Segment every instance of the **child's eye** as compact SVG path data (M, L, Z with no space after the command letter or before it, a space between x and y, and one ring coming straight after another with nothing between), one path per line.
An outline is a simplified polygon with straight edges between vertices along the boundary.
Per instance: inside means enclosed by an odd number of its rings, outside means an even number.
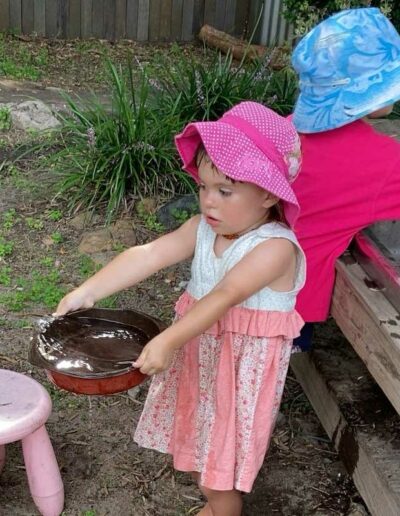
M203 190L205 189L205 185L201 183L198 184L198 188L199 190Z
M232 192L229 190L220 189L219 191L222 196L230 196Z

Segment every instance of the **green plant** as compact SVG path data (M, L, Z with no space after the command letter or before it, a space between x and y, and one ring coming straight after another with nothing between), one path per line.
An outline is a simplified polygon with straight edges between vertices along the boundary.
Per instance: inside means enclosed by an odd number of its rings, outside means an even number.
M172 190L181 188L181 184L176 180L178 176L189 184L188 176L181 171L173 148L171 124L176 120L171 116L165 116L161 119L157 110L151 107L148 98L148 85L146 73L142 72L139 86L134 86L131 64L125 72L108 61L112 105L111 110L94 97L91 101L82 99L78 103L69 97L65 97L72 116L60 115L63 125L62 129L53 133L51 141L43 142L35 149L42 152L45 147L54 149L47 158L46 168L52 167L61 179L58 183L59 194L68 196L70 208L82 205L89 208L105 204L108 222L113 218L129 196L144 196L163 189Z
M4 285L5 286L10 286L11 284L11 267L4 266L0 268L0 284Z
M11 125L11 120L10 111L8 107L0 107L0 131L7 131L10 129Z
M16 217L16 210L13 208L9 209L4 212L2 217L3 221L3 228L8 231L9 230L13 227L17 220Z
M64 239L63 238L62 234L59 232L55 232L51 234L51 238L54 243L58 244L62 243Z
M34 230L38 230L38 231L43 229L44 225L43 221L39 219L36 219L32 217L26 217L25 220L26 223L29 228Z
M51 270L46 274L41 274L39 271L33 270L29 278L17 278L15 281L15 288L8 292L0 293L0 303L4 305L9 311L21 311L28 305L43 305L49 308L54 308L65 293L66 289L61 284L60 275L57 270Z
M4 238L0 237L0 258L3 258L12 254L14 247L14 243L11 241L6 241Z
M0 75L14 77L12 78L23 79L37 80L41 77L43 69L45 69L48 62L48 53L47 49L43 47L38 50L33 52L18 40L13 38L3 33L0 39Z
M171 213L175 220L181 224L182 224L188 220L195 214L188 210L183 210L175 208L171 210Z
M50 210L47 214L48 219L55 222L60 221L63 216L63 214L61 210L53 209L54 210Z
M139 216L144 223L147 229L154 232L158 233L162 233L165 229L162 223L159 222L155 213L147 211L143 203L139 202L137 206L137 212Z
M264 59L255 60L250 63L241 62L238 66L233 66L233 59L231 53L224 56L220 53L214 53L212 58L198 63L182 52L175 66L166 69L165 76L151 82L153 89L157 94L158 106L162 113L176 113L179 128L194 120L213 120L218 118L232 106L243 100L252 100L261 102L283 114L287 114L294 105L288 106L286 100L282 106L271 83L276 73L269 67L271 56L267 55ZM293 74L293 84L297 86L297 80ZM279 79L274 79L275 85Z
M46 267L52 267L54 263L54 258L53 258L50 256L46 256L40 260L40 264Z
M85 255L81 255L80 257L79 270L81 276L85 279L90 276L94 274L96 272L101 268L101 265L96 264L89 256Z
M395 0L300 0L283 0L283 14L287 20L293 23L296 35L301 35L307 32L322 19L337 11L357 7L375 6L380 8L383 13L392 19L393 23L400 29L400 8Z

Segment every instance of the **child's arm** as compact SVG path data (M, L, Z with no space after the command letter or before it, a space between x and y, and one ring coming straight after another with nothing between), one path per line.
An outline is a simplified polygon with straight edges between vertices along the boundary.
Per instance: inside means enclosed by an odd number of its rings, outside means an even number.
M181 226L176 230L142 246L136 246L124 251L98 272L73 291L65 296L58 305L55 315L62 315L70 311L92 307L95 302L123 289L130 287L165 267L169 266L192 256L194 251L199 220L201 216L195 216Z
M208 294L202 298L179 320L147 344L135 364L143 373L152 374L159 372L169 367L174 351L209 328L232 307L242 302L266 286L272 286L276 289L290 291L293 287L293 281L296 262L296 252L294 244L285 239L272 239L258 245L227 273L221 282Z

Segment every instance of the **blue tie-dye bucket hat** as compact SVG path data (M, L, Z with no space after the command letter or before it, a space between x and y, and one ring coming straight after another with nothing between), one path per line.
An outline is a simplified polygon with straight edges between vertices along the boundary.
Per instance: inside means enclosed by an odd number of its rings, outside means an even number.
M358 8L342 11L321 22L302 38L292 54L292 64L299 75L300 85L300 93L294 111L293 122L298 132L309 133L320 132L340 127L364 116L378 109L391 104L400 99L400 36L389 20L376 8Z

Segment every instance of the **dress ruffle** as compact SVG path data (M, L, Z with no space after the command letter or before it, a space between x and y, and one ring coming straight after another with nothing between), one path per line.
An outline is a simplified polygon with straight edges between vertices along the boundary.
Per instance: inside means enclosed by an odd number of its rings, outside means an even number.
M294 339L300 335L300 331L304 324L303 319L295 309L289 312L275 311L269 311L255 310L239 306L234 306L223 317L203 333L217 336L227 332L241 334L254 337L282 337L285 339ZM198 301L185 291L178 300L175 306L175 310L178 317L180 317L188 311Z

